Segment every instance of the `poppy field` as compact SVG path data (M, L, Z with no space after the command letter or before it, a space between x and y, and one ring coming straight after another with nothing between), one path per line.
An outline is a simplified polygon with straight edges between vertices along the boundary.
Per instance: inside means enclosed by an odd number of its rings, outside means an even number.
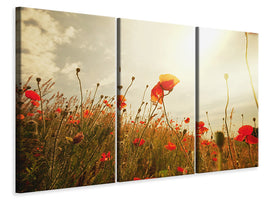
M97 82L95 90L84 94L82 92L82 81L79 76L80 68L76 68L76 74L77 80L72 84L78 84L81 90L67 99L62 92L54 92L53 87L55 83L51 79L44 82L41 78L31 81L36 83L29 85L32 76L24 83L17 84L16 93L16 180L16 192L27 192L71 187L115 182L115 136L114 132L115 122L115 96L106 96L98 94L98 88L102 86Z
M206 99L201 92L205 91L204 87L205 83L209 84L209 80L205 80L206 74L202 73L200 76L200 99L202 99L202 104L200 104L199 111L200 118L196 125L196 172L200 173L225 170L254 167L258 167L258 115L257 82L252 81L257 75L257 44L258 35L253 33L236 32L206 29L202 31L214 36L219 35L224 39L224 46L220 47L215 45L213 51L217 51L221 53L228 54L233 59L223 62L215 68L213 62L208 71L215 70L212 72L218 74L217 82L213 82L214 86L207 89L207 94L213 93L223 98L222 100L215 96L213 102L209 100L214 98L210 95ZM223 74L219 66L228 72ZM228 46L228 42L232 44L237 41L236 45ZM207 40L203 37L200 43ZM200 63L200 70L204 64ZM229 49L236 49L233 52ZM216 115L213 112L221 113ZM216 87L220 84L221 88ZM208 56L210 59L210 52Z
M118 181L126 181L164 177L194 173L194 130L189 128L189 123L194 123L194 119L190 119L190 117L186 116L181 117L179 121L172 118L166 109L165 98L172 98L170 94L175 92L175 86L179 87L180 80L175 76L171 74L163 74L159 76L159 82L154 85L151 90L148 84L144 88L144 94L141 100L138 110L134 111L135 115L130 112L127 103L127 93L131 91L131 87L135 80L133 76L131 82L124 91L121 85L119 87L118 106L119 110L118 115ZM149 99L144 98L146 93L149 93Z

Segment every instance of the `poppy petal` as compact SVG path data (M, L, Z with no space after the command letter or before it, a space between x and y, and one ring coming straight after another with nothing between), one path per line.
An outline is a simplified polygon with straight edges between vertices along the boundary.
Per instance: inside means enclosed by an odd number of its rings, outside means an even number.
M157 85L155 85L151 91L151 101L155 103L159 102L161 105L163 101L163 90L161 86L160 87L160 82L158 82Z
M258 142L258 138L256 138L256 137L252 135L248 135L246 138L246 142L249 144L257 144Z
M245 139L246 135L239 134L239 135L234 138L236 140L241 142Z
M180 82L180 81L176 76L169 74L163 74L159 76L160 84L163 89L164 90L168 90L168 91L173 89L174 86Z
M241 127L240 127L238 131L239 134L246 135L251 135L253 131L253 127L249 125L245 125Z

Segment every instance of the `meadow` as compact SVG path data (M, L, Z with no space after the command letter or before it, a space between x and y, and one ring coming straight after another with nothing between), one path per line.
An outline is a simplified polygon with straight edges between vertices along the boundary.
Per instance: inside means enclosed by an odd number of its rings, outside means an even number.
M27 192L54 189L115 182L115 176L115 96L111 97L97 94L98 88L102 86L98 82L94 91L83 94L82 81L79 77L80 68L76 68L77 81L73 84L78 84L81 90L69 98L65 97L63 93L53 91L53 87L55 83L52 79L44 81L40 78L36 78L36 82L31 80L32 76L23 84L19 83L16 88L16 192ZM29 85L30 81L37 84Z
M163 74L159 76L159 81L151 90L147 84L144 88L143 98L135 100L141 102L138 109L132 112L127 104L127 94L135 80L133 76L129 86L124 90L123 86L119 86L118 107L118 177L118 181L126 181L146 179L179 175L190 174L194 173L194 129L189 129L189 125L195 119L191 119L187 116L175 116L175 118L167 111L164 99L173 97L166 97L173 92L173 87L181 81L176 76L169 74ZM150 91L149 99L145 99L145 94Z

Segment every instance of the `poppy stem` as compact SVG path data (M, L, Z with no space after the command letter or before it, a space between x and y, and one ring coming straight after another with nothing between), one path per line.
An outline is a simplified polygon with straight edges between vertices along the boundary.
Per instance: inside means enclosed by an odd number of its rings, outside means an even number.
M125 92L121 101L122 103L123 101L124 100L127 93L130 87L132 86L133 82L135 79L136 78L132 77L130 85L128 86Z
M81 100L80 107L81 105L81 121L82 131L83 129L83 99L82 88L81 81L78 74L80 71L80 70L78 67L76 70L76 75L78 79L80 88Z
M208 113L207 111L206 114L206 115L209 127L210 127L211 135L211 140L212 140L214 135L212 129L209 118Z
M65 116L65 114L63 114L58 128L55 135L54 145L52 157L51 173L51 180L53 180L53 173L54 165L55 155L57 143L58 134L59 135L63 120Z
M227 122L227 110L229 103L229 90L228 83L228 79L224 79L226 80L227 94L227 102L225 108L225 119L224 117L225 124L225 128L227 133L228 141L228 146L229 152L232 162L234 169L236 168L233 158L231 150L230 139L230 138Z
M222 148L219 148L218 157L218 171L221 171L222 169L222 155L223 151Z
M192 162L189 157L189 156L186 152L184 147L180 139L178 139L178 143L180 147L181 147L183 151L186 156L188 162L193 171L194 171L194 166ZM162 103L164 110L166 121L168 125L175 134L176 134L176 132L170 124L167 116L167 113L164 101L162 98Z
M37 80L37 84L39 92L41 105L42 118L43 126L43 130L42 128L43 132L42 137L45 138L46 128L45 123L45 119L43 107L42 95L40 87L40 80L41 79Z
M248 56L247 58L248 52L248 34L249 33L245 32L246 44L246 50L245 54L246 62L247 67L250 79L250 83L252 88L253 94L257 108L258 110L258 102L255 90L253 84L252 77L250 69L248 62Z
M98 83L95 90L93 98L91 102L91 104L89 110L90 111L91 111L95 98L99 85L99 83Z

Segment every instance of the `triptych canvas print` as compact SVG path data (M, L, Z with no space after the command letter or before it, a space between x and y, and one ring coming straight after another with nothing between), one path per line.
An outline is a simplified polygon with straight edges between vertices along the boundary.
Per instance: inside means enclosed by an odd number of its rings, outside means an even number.
M257 82L258 34L245 32L228 31L177 25L62 12L28 8L17 8L16 13L16 191L20 193L98 184L140 180L156 178L258 166L258 87Z

